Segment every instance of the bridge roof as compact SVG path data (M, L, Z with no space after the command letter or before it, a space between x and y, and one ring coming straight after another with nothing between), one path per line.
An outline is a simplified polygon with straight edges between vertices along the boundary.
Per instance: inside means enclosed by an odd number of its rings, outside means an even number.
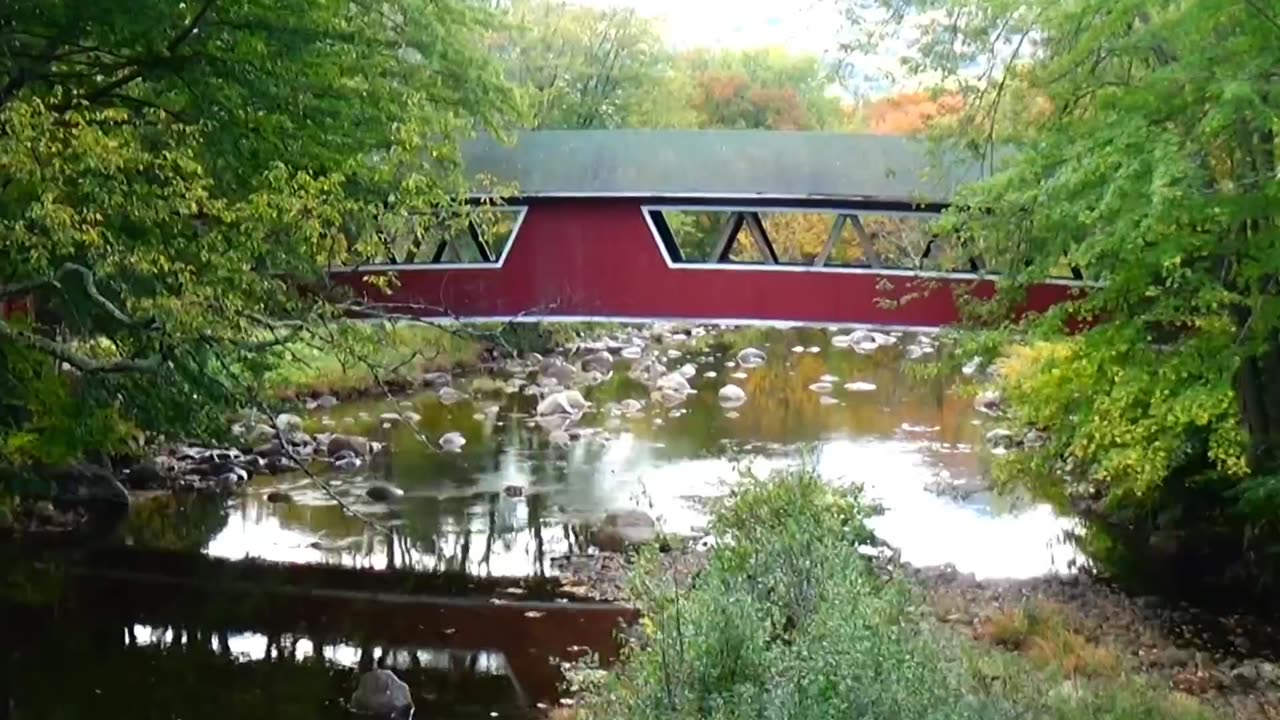
M514 145L504 145L485 135L469 143L463 151L468 171L516 187L516 194L523 197L626 197L712 199L792 199L931 204L948 203L959 184L981 178L980 166L971 160L944 156L925 142L906 138L845 133L753 130L560 130L519 132Z

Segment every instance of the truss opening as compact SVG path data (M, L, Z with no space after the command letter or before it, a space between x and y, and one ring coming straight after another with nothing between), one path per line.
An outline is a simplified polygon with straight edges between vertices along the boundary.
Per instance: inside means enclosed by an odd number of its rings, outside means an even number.
M523 207L503 206L499 207L481 207L430 213L423 213L384 219L372 236L361 241L350 259L350 265L360 267L454 265L499 265L508 250L525 212Z
M815 267L854 267L954 271L970 271L982 268L981 260L968 257L962 248L933 232L934 214L885 214L832 210L827 212L742 209L705 210L699 209L657 208L649 210L652 223L672 262L690 264L726 264L797 265Z

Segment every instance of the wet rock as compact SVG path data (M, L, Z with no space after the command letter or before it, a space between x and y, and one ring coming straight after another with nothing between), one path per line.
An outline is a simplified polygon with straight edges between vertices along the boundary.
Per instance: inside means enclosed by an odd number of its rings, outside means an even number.
M296 501L291 494L285 491L272 491L266 495L266 502L274 504L292 504Z
M1029 449L1035 449L1043 447L1048 443L1049 439L1048 435L1038 430L1034 430L1027 431L1022 440L1023 446Z
M503 494L507 497L514 498L523 497L525 493L525 488L517 485L507 485L503 487Z
M250 428L245 435L245 441L249 447L257 447L269 442L276 437L276 431L268 425L261 423L257 423Z
M989 431L984 438L989 447L1000 450L1006 450L1010 449L1016 445L1015 435L1010 431L1000 428Z
M807 387L812 391L824 394L829 393L833 391L833 385L829 382L822 381L811 384Z
M123 483L127 488L135 490L150 490L165 489L169 487L175 475L174 470L175 463L168 458L162 457L142 462L130 469L123 479Z
M876 390L877 386L872 383L858 381L860 382L855 382L847 383L843 386L846 391L851 392L868 392Z
M439 390L447 386L451 385L452 381L451 375L446 372L430 372L422 375L422 382L426 385L436 390Z
M851 335L836 335L831 338L831 345L837 348L847 348L851 346L853 341Z
M404 491L398 488L387 485L377 484L368 488L365 493L366 497L375 502L384 503L389 503L397 501L404 497Z
M32 516L40 522L46 525L56 524L61 518L53 504L46 500L35 502L32 508Z
M746 402L747 396L744 390L736 385L731 384L727 384L719 390L718 395L719 404L723 407L728 408L738 407L742 405Z
M584 371L594 371L606 375L612 371L614 360L612 355L606 351L602 350L588 356L582 360L582 367Z
M997 416L1001 414L1001 408L1002 398L999 392L988 390L980 393L975 397L974 404L975 410L991 416Z
M539 381L548 380L554 380L556 384L567 387L575 381L577 374L576 368L566 363L561 358L553 357L545 359L541 364L539 370Z
M962 366L961 371L965 376L973 376L978 373L983 369L984 365L983 359L979 357L974 357Z
M548 439L551 444L563 448L567 448L571 443L571 437L568 432L562 429L557 429L550 432L548 436Z
M581 393L575 390L565 390L553 393L542 400L537 406L536 415L542 417L560 415L575 415L587 408L589 404Z
M286 413L281 413L275 419L275 423L280 432L287 435L291 433L300 432L303 430L303 419L297 415Z
M828 395L823 395L819 397L819 404L825 406L829 406L836 405L841 402L837 399Z
M363 464L362 459L353 453L348 452L344 452L333 458L333 468L340 472L351 472L360 468Z
M315 406L321 409L329 410L339 404L339 400L333 395L326 394L315 399Z
M654 542L657 538L657 527L653 518L647 512L631 509L607 513L599 526L591 532L591 543L601 550L609 552L621 552L629 547Z
M82 463L63 468L50 474L54 490L54 500L61 504L95 504L128 507L130 501L127 490L119 483L114 475L105 469L92 464Z
M447 405L451 405L466 399L466 395L450 386L446 386L439 389L438 394L438 398L441 404Z
M414 707L409 686L398 678L393 672L383 669L377 669L366 673L360 678L358 686L351 698L351 706L355 711L379 718L410 718Z
M743 367L751 368L763 366L767 361L767 355L762 351L753 347L749 347L740 351L736 357L737 363Z
M629 398L622 401L619 406L621 412L628 415L637 413L643 410L644 404L638 400Z
M325 447L326 453L331 459L345 452L361 458L367 458L371 450L371 444L367 439L357 436L336 434L330 437Z
M624 358L633 360L641 357L643 353L642 347L636 346L631 346L625 348L620 351L620 355Z
M442 449L446 452L460 452L462 447L467 443L466 438L459 432L454 431L446 433L440 437L439 442Z

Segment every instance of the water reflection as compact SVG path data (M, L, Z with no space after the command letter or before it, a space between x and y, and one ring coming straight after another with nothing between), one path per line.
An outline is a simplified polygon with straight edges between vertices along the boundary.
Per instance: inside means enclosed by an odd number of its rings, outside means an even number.
M548 573L552 556L582 549L577 524L611 510L632 507L648 509L669 532L698 535L706 521L698 499L721 494L743 467L762 473L780 465L812 460L831 482L860 482L887 511L874 522L877 531L912 563L949 563L982 576L1028 576L1066 568L1078 558L1061 537L1072 525L1043 505L1019 504L980 491L959 499L939 496L925 489L941 477L954 484L979 483L986 471L973 448L981 436L970 403L937 382L913 381L904 372L913 338L870 353L831 345L832 332L812 329L757 329L674 340L647 350L673 370L686 363L693 394L675 408L650 401L648 389L626 373L633 360L619 358L612 375L582 391L593 406L569 434L550 432L533 419L537 398L505 387L509 376L453 381L465 397L444 403L431 391L399 403L384 401L342 404L314 418L329 428L351 428L393 443L391 460L328 479L360 511L376 514L397 531L392 538L371 534L318 491L308 491L306 478L263 478L230 508L227 522L205 548L212 555L231 558L250 556L293 562L335 562L353 566L467 570L478 574L515 575ZM428 438L458 431L468 441L459 453L439 453L423 447L408 428L378 420L388 410L421 414L419 427ZM362 493L375 481L404 489L404 501L391 509L368 500ZM717 392L728 381L746 391L746 403L722 408ZM768 360L757 368L736 364L737 351L749 345L765 350ZM267 491L290 488L297 504L269 505ZM639 412L620 412L616 405L631 398L645 403Z

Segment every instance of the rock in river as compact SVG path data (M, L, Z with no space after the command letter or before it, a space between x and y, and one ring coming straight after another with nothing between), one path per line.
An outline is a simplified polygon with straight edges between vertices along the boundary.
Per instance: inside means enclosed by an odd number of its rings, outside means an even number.
M767 360L766 354L762 351L751 346L740 351L737 355L737 363L743 367L751 368L763 366Z
M446 433L440 437L439 442L442 449L446 452L460 452L462 447L467 443L466 438L460 433L455 431Z
M722 407L730 408L740 406L746 402L747 398L746 392L736 385L731 384L727 384L719 390L718 397L719 402Z
M612 369L614 360L611 354L607 351L601 350L583 359L581 364L584 371L595 371L607 375Z
M351 706L355 711L380 718L408 718L412 716L413 706L410 688L391 671L383 669L377 669L366 673L361 677L357 688L351 698Z
M392 503L404 497L404 491L398 488L391 486L378 484L372 486L366 490L365 494L371 501L382 503Z
M539 403L536 412L537 416L566 415L573 415L585 409L589 404L580 392L573 390L565 390L549 395Z
M273 491L267 494L266 499L268 503L277 504L291 504L295 501L293 497L290 493L283 491Z
M328 441L326 448L326 454L332 458L344 452L348 452L360 458L368 457L370 450L370 444L367 439L357 436L335 434Z
M89 464L77 464L56 471L50 475L53 485L56 502L75 505L88 503L128 507L130 501L127 490L118 482L113 474L103 468Z
M466 395L456 390L450 386L446 386L439 389L438 396L440 402L445 405L452 405L466 398Z
M620 552L631 546L653 542L657 539L657 528L654 519L648 514L642 511L633 509L608 513L599 527L591 533L592 543L601 550L612 552Z

